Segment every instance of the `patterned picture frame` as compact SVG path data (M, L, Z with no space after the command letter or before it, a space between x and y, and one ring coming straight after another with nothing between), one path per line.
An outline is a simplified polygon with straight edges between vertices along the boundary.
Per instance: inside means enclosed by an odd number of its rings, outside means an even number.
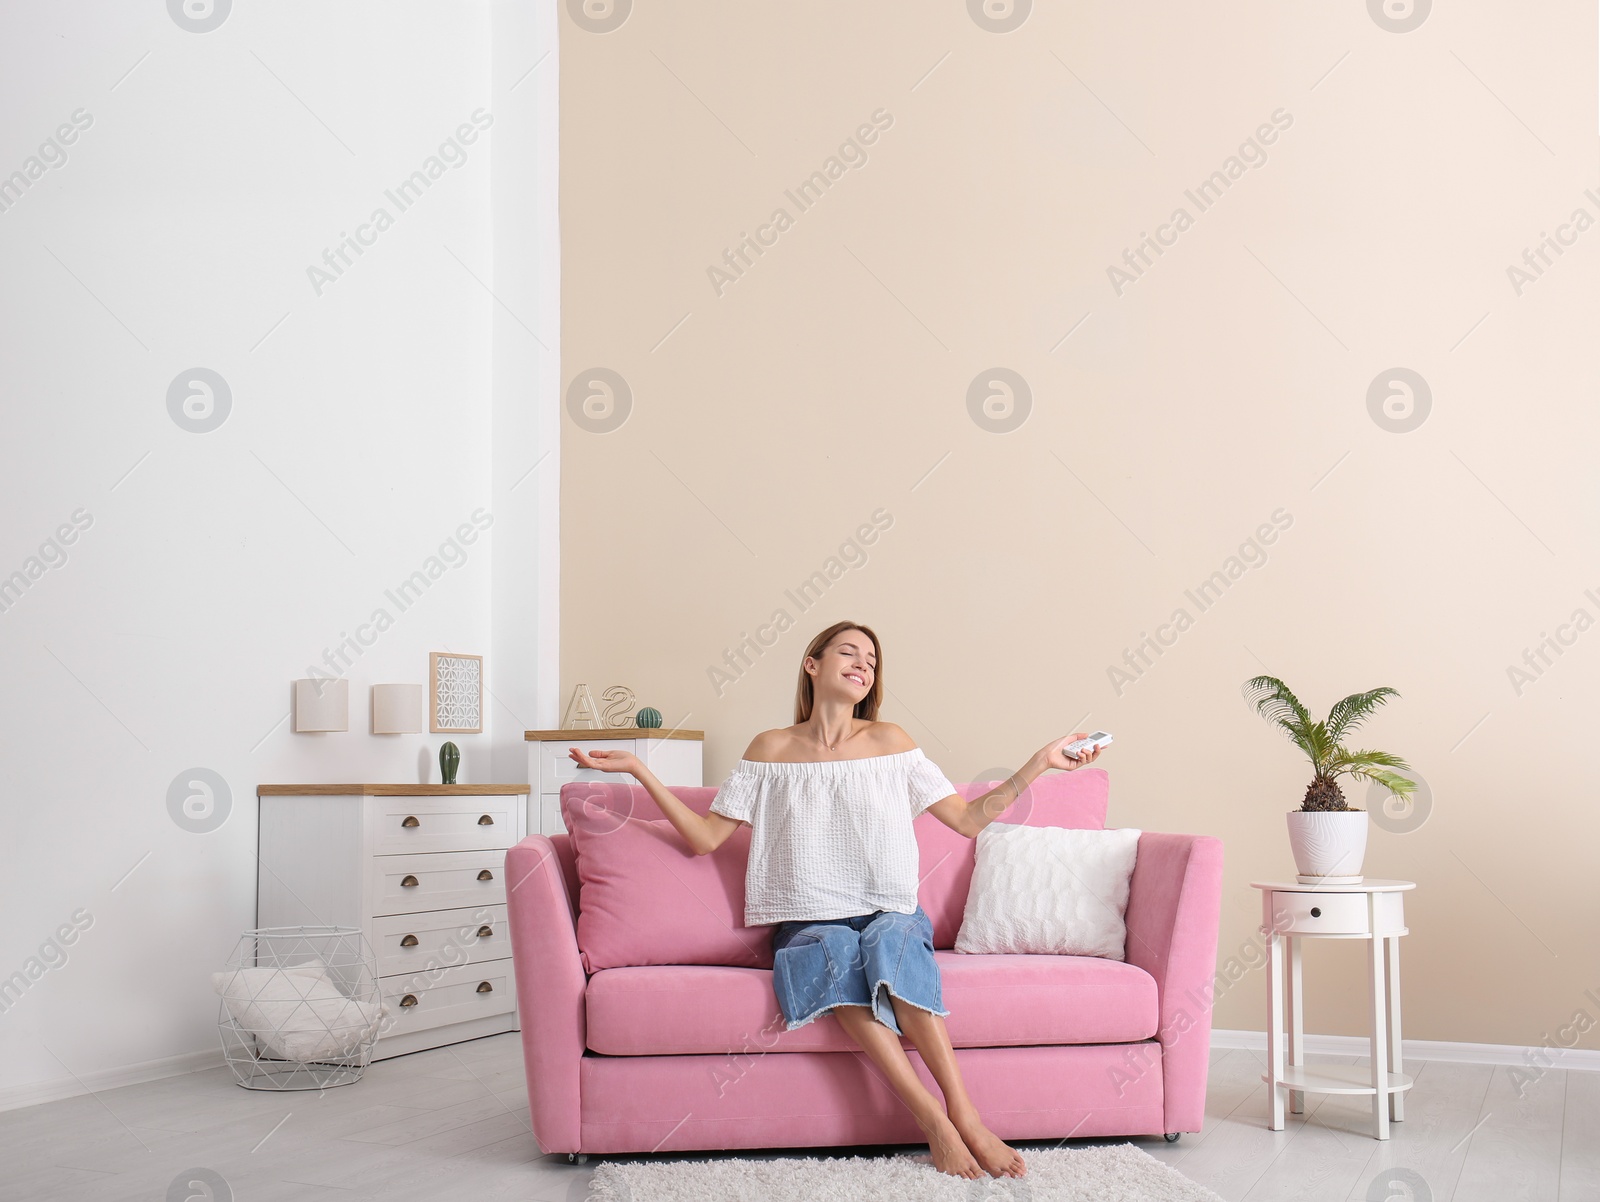
M429 660L429 733L446 734L481 733L483 728L483 656L430 651Z

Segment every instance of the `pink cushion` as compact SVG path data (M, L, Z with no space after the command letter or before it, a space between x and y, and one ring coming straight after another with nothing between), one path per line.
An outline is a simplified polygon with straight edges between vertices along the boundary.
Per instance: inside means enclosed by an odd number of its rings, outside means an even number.
M562 787L562 814L573 843L580 888L580 907L575 931L585 972L639 965L717 965L771 968L771 928L743 926L744 878L749 846L749 827L742 827L711 855L695 856L642 788L581 781ZM696 808L703 813L712 798L707 795ZM714 796L715 790L694 790Z
M913 825L919 842L922 880L918 900L933 924L935 949L952 949L960 927L975 864L975 841L955 832L930 813L918 817ZM1013 824L1080 829L1104 829L1108 809L1109 779L1104 769L1085 768L1071 772L1053 772L1041 777L995 820ZM977 782L957 785L960 795L970 800L987 792L999 782Z
M1158 1001L1155 979L1137 966L1095 957L1022 955L967 955L941 950L935 954L940 969L947 1028L955 1047L1106 1043L1144 1040L1157 1033ZM786 1031L767 970L707 966L619 967L594 974L586 989L587 1044L591 1050L605 1055L758 1054L762 1052L847 1051L856 1048L833 1017L826 1016L792 1032Z

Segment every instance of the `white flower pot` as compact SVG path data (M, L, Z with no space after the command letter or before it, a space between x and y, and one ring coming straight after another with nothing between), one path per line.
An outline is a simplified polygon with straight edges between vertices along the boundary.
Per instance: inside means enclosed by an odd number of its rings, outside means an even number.
M1368 832L1368 814L1364 811L1294 811L1287 814L1291 848L1301 884L1354 884L1363 881L1362 868Z

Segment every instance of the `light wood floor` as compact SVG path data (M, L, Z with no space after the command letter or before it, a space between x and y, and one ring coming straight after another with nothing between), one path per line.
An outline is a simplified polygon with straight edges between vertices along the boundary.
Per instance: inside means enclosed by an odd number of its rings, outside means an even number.
M582 1202L592 1168L541 1155L529 1133L518 1035L508 1034L377 1063L361 1083L316 1094L267 1094L240 1089L223 1068L0 1114L0 1199L115 1202L166 1198L169 1185L186 1170L200 1168L220 1173L238 1202L382 1197L387 1202L452 1199ZM1600 1198L1600 1073L1549 1070L1519 1098L1509 1068L1444 1063L1407 1063L1417 1082L1391 1140L1380 1144L1367 1134L1371 1111L1357 1099L1315 1094L1282 1132L1267 1131L1261 1057L1246 1051L1215 1051L1212 1056L1205 1129L1170 1146L1158 1137L1133 1142L1228 1199L1244 1202L1356 1202L1392 1196L1423 1202L1594 1202ZM911 1154L919 1148L790 1151L763 1155ZM1374 1177L1418 1173L1425 1186L1381 1188L1369 1194ZM1357 1063L1340 1057L1311 1058L1326 1063Z

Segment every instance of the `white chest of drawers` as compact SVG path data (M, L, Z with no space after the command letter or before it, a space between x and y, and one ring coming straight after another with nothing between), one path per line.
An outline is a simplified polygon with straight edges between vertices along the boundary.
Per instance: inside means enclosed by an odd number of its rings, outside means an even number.
M341 925L361 928L375 955L382 996L390 1010L373 1056L380 1059L518 1028L515 985L506 926L505 854L525 835L529 785L332 785L260 785L257 926Z
M529 752L530 805L527 822L529 832L547 835L565 832L558 799L563 784L579 780L593 780L630 785L636 783L629 776L583 769L569 758L569 748L576 746L583 750L623 750L635 754L665 786L700 786L703 782L703 732L679 729L622 727L586 729L532 730L524 732Z

